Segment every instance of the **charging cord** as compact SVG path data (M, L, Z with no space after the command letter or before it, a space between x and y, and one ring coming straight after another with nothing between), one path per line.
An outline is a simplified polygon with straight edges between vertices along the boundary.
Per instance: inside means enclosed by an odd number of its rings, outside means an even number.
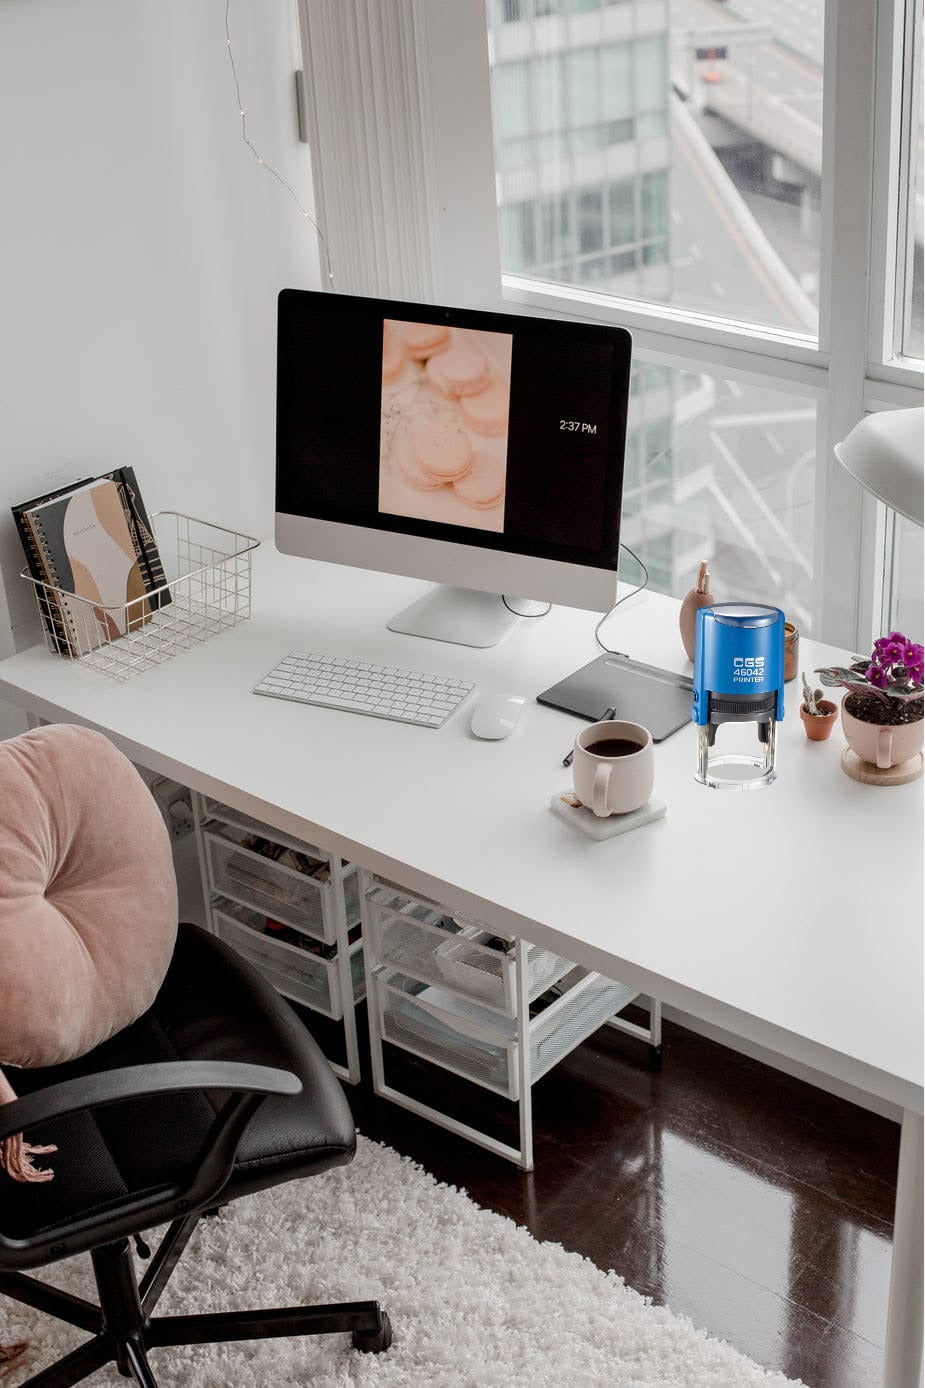
M613 650L606 645L601 638L600 633L601 629L620 605L646 588L649 582L649 571L643 560L631 549L625 544L621 543L621 549L625 550L639 566L644 574L643 581L629 592L623 595L603 616L597 624L594 633L595 640L604 653L616 655L624 655L625 653Z
M594 636L597 643L606 654L620 655L625 653L612 650L604 644L600 636L601 629L620 605L646 588L649 582L649 571L643 560L628 546L621 542L620 548L626 551L639 566L643 574L643 581L618 600L602 617L595 627ZM501 600L505 608L516 616L530 619L546 617L551 610L553 603L548 603L544 611L532 613L518 611L502 593Z
M516 616L531 619L546 617L551 610L552 602L548 603L544 611L538 612L521 612L510 604L505 596L502 593L501 600L506 609Z

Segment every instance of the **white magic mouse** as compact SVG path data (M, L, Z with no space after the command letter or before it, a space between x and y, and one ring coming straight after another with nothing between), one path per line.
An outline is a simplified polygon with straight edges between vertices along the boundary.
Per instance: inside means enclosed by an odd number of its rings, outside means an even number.
M516 725L526 701L524 696L510 695L491 695L481 698L476 704L471 714L470 728L473 735L481 739L498 740L507 737Z

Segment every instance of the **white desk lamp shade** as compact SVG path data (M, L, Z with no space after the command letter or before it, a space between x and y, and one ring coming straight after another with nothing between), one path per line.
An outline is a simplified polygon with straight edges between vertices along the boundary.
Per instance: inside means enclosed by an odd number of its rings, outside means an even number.
M834 449L837 460L866 490L903 516L919 525L923 525L923 460L925 456L925 407L874 412L864 417Z

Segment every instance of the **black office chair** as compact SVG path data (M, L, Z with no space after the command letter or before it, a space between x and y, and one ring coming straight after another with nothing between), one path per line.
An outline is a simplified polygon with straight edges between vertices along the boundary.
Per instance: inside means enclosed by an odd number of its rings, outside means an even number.
M392 1342L388 1316L375 1301L266 1310L163 1316L153 1314L169 1277L201 1217L229 1201L291 1179L318 1174L353 1159L356 1132L344 1094L323 1055L292 1010L254 969L221 942L193 925L181 927L171 965L154 1004L140 1019L83 1057L52 1069L8 1072L21 1097L0 1109L0 1139L25 1130L31 1143L57 1143L53 1182L19 1185L0 1173L0 1292L89 1332L91 1338L71 1354L26 1381L35 1388L67 1388L110 1361L144 1388L157 1385L146 1352L164 1346L351 1331L357 1350L380 1353ZM99 1306L26 1276L28 1270L89 1250L99 1297ZM129 1241L144 1255L143 1231L169 1224L139 1283ZM312 1223L310 1193L306 1191L305 1252L310 1260Z

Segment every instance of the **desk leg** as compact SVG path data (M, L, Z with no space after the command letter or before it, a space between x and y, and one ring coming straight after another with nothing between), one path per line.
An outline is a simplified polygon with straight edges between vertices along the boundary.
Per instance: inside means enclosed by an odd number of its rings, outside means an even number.
M528 943L518 937L515 948L515 985L517 998L518 1076L520 1151L519 1165L523 1171L532 1171L534 1166L533 1143L532 1076L528 977L527 959Z
M889 1388L921 1388L923 1359L923 1220L923 1117L907 1108L903 1114L898 1173L883 1385Z

